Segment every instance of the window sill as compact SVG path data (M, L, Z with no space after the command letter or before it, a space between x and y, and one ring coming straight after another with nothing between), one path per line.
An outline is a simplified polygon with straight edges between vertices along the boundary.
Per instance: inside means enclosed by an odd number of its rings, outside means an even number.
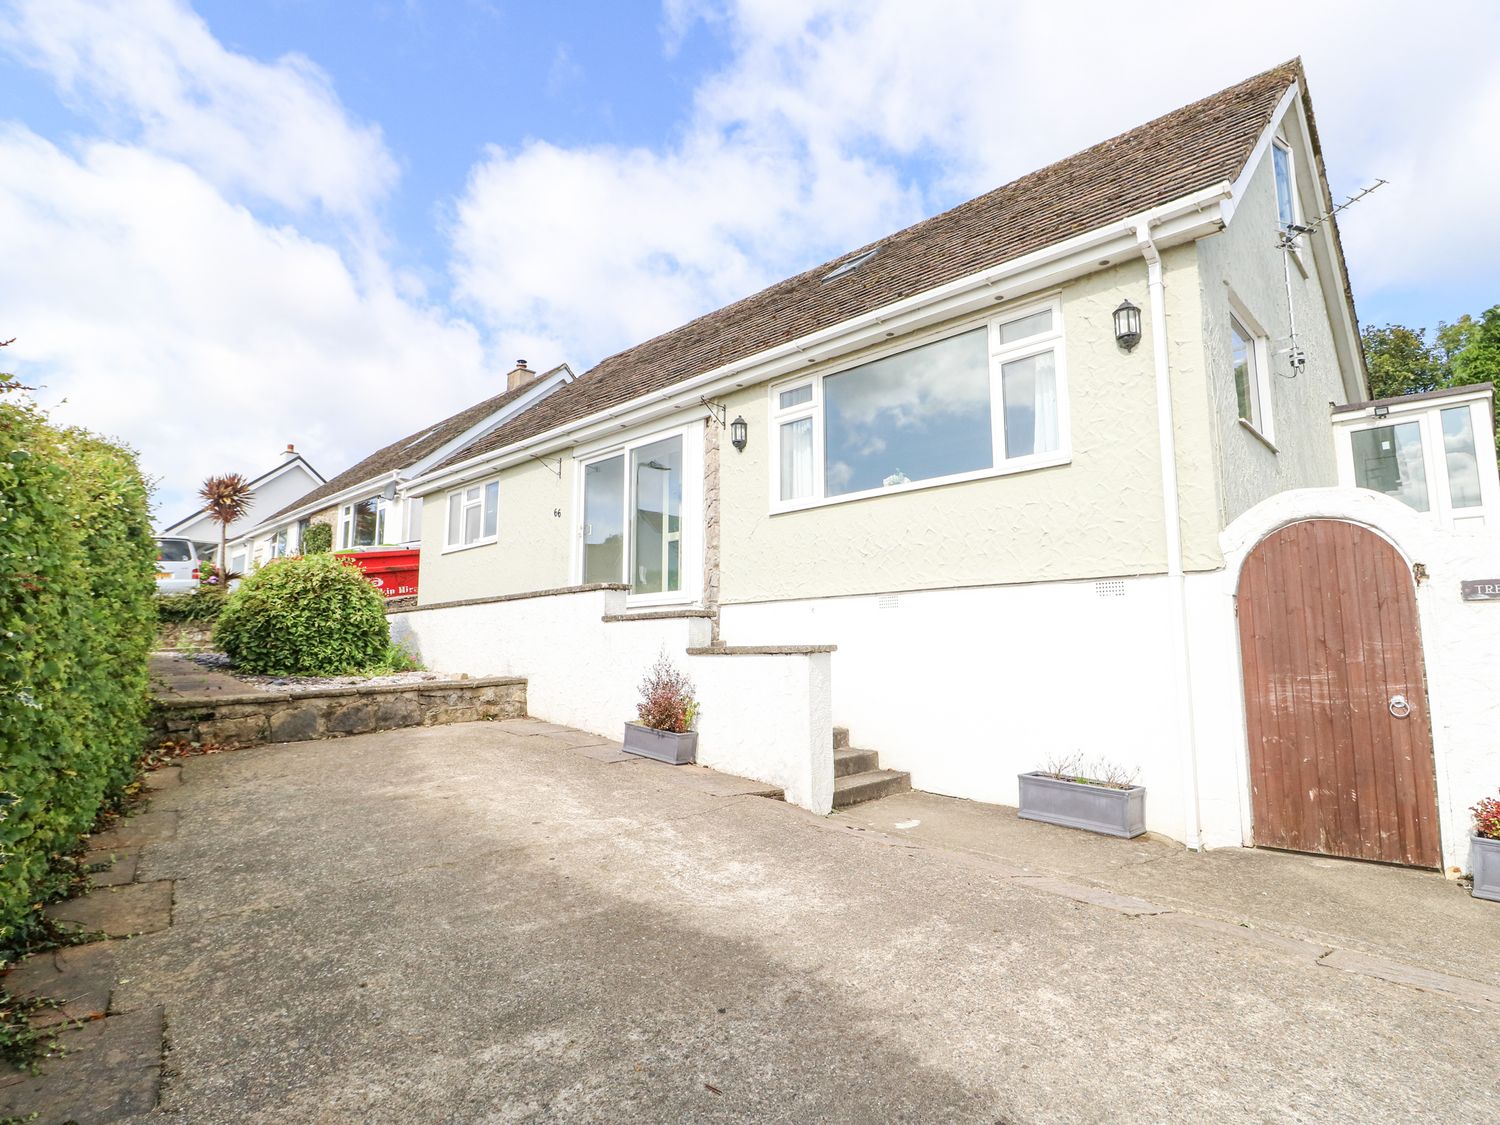
M772 503L770 511L771 516L870 499L1013 475L1071 464L1071 451L1062 452L1008 462L999 467L927 480L914 481L899 485L834 496L794 501L777 501Z
M444 555L466 551L481 547L494 545L498 543L498 536L487 537L467 544L458 544L445 546L440 553Z
M1252 424L1241 417L1237 424L1268 449L1271 453L1279 455L1279 450L1274 443Z

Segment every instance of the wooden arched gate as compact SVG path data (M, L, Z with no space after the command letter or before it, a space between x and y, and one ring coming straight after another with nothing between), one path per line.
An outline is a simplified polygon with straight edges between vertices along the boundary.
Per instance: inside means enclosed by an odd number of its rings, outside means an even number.
M1313 519L1290 524L1267 535L1249 554L1241 572L1237 600L1248 731L1254 843L1262 846L1427 867L1440 867L1439 831L1430 725L1413 576L1394 546L1367 528L1340 520Z

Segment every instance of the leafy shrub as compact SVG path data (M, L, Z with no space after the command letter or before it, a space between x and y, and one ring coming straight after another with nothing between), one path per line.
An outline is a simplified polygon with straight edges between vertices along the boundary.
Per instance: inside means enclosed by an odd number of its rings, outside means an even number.
M1500 797L1484 798L1473 807L1476 835L1483 838L1500 840Z
M258 675L336 675L363 671L378 664L388 655L390 636L382 597L354 564L328 553L274 560L245 578L238 589L228 596L214 631L214 640L237 668Z
M150 527L146 486L131 451L77 429L59 429L0 380L0 679L0 793L7 794L0 829L0 962L40 928L40 903L63 888L68 876L56 861L73 850L105 806L117 800L133 777L143 738L148 688L147 659L156 637L155 546Z
M304 555L310 555L330 552L332 545L333 530L331 525L324 523L312 523L305 529L302 540L301 550Z
M696 716L697 704L694 698L694 687L689 677L677 670L663 651L639 686L642 700L638 707L639 722L649 728L676 733L684 733L690 729Z
M193 623L209 622L218 619L226 600L218 589L201 587L188 593L157 596L156 603L157 620L162 624Z

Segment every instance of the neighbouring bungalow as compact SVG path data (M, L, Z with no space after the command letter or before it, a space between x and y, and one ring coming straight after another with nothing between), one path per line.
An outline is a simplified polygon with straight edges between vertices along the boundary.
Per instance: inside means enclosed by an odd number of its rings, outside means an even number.
M241 541L248 530L267 513L275 512L294 499L324 484L324 478L292 445L288 444L274 467L248 481L250 501L245 515L228 526L226 538L230 545L231 569L242 572L248 561L248 552ZM158 538L184 538L211 545L216 552L220 541L220 524L201 507L192 514L157 531Z
M575 377L565 363L538 375L521 359L507 377L506 391L383 447L331 479L301 493L246 530L231 546L231 558L243 558L247 565L261 565L273 558L299 553L306 529L315 522L331 527L333 549L359 552L403 547L416 548L421 540L422 498L408 494L404 483L481 438L570 382ZM495 494L481 497L475 514L480 532L492 529L495 516Z
M697 681L701 762L783 786L787 799L818 811L902 786L1014 805L1020 774L1075 755L1117 764L1147 788L1146 827L1195 846L1259 844L1452 869L1467 859L1466 806L1500 784L1495 729L1496 609L1460 600L1460 580L1498 557L1491 391L1399 405L1370 404L1358 329L1303 68L1292 61L606 359L574 382L411 474L405 492L423 501L420 604L393 617L393 634L435 669L527 675L531 713L618 738L644 668L663 650ZM835 746L835 723L877 754Z

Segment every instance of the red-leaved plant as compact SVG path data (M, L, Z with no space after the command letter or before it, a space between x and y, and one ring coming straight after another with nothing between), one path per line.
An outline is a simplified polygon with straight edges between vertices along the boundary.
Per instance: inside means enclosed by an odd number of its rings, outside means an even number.
M663 651L639 686L642 699L638 707L638 721L648 728L675 733L683 733L690 730L697 711L697 703L693 696L693 684L687 675L677 670Z
M1476 835L1483 838L1500 840L1500 797L1490 797L1482 800L1473 807Z

